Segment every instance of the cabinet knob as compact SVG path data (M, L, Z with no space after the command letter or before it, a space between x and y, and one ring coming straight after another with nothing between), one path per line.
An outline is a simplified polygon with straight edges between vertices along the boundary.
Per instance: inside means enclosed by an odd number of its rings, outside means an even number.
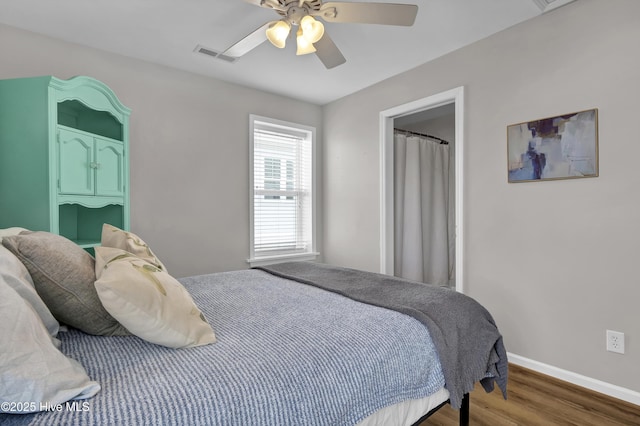
M90 168L95 169L99 169L100 167L100 163L94 162L92 162L89 164Z

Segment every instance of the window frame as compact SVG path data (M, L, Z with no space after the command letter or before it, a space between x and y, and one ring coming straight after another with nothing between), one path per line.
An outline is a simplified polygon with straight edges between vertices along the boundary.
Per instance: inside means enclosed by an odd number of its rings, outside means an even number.
M317 161L316 142L316 131L315 127L300 124L257 115L250 113L249 144L249 232L250 236L249 247L249 257L246 262L252 267L290 261L296 261L315 260L319 255L316 247L317 237L316 232L317 204L316 165ZM306 134L310 138L311 148L311 241L309 249L304 252L256 256L255 243L255 228L254 217L255 213L254 186L254 173L255 159L254 152L256 127L268 127L294 135ZM282 172L286 173L286 167Z

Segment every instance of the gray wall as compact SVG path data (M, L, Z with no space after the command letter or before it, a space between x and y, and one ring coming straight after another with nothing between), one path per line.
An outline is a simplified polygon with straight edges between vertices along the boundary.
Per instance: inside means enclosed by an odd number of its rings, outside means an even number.
M640 37L640 2L636 0L581 0L507 30L328 105L324 109L324 250L326 262L374 271L379 271L379 112L460 86L465 86L465 290L493 313L510 352L547 364L640 392L640 288L637 277L637 243L640 233L637 162L640 152L637 127L640 93L638 41ZM508 184L506 168L506 125L595 107L599 108L599 138L600 178ZM605 352L605 328L626 332L626 355Z
M121 56L58 41L0 24L0 79L44 75L52 75L64 79L77 75L88 75L104 82L112 88L124 104L132 109L130 142L131 190L131 229L138 234L151 246L173 275L180 276L247 268L246 260L249 254L249 170L249 114L256 114L317 127L318 142L322 140L322 114L321 107Z

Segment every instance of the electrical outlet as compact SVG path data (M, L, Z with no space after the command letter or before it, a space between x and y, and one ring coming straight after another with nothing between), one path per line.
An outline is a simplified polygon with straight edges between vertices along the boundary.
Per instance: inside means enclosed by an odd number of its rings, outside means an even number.
M624 354L625 350L625 340L624 333L610 330L606 330L606 347L607 351Z

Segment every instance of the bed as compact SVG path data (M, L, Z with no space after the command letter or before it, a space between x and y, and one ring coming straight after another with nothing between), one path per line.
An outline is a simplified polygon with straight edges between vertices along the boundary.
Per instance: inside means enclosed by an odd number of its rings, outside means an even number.
M256 425L412 425L446 402L461 410L461 424L468 420L468 393L479 380L489 392L495 383L506 393L506 356L501 338L489 313L472 299L449 290L350 269L305 262L182 278L179 282L215 334L211 343L177 349L154 343L134 335L92 335L71 326L61 325L62 331L47 333L55 343L57 338L61 355L87 373L82 386L73 388L78 395L65 394L62 401L10 401L2 388L0 423L12 425L76 424L80 425L121 424ZM402 299L423 287L442 306L434 313L424 312ZM11 272L6 265L18 268L9 250L0 251L1 287ZM441 304L454 303L473 313L456 324L458 308ZM385 290L367 301L368 287ZM3 382L8 373L2 365ZM0 352L2 363L8 354Z

